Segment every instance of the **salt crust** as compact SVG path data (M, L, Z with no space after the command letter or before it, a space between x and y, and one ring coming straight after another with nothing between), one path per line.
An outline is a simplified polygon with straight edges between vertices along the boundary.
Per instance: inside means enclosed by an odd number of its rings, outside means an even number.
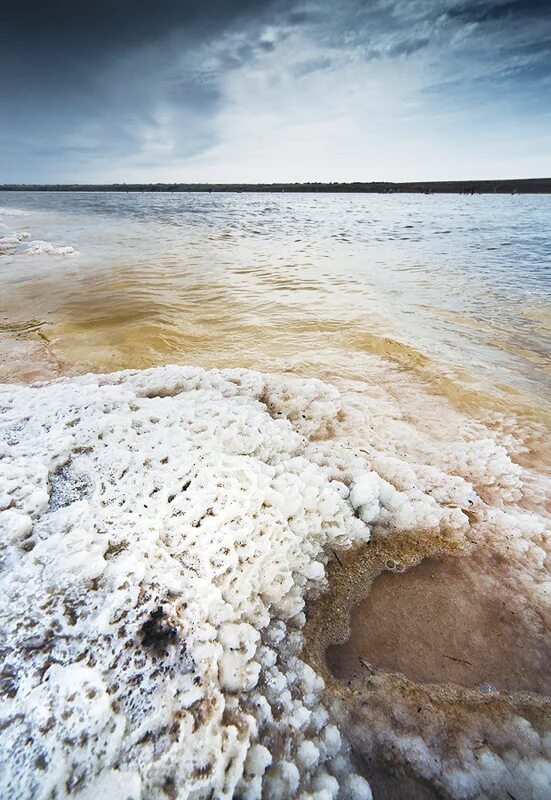
M16 252L28 255L42 255L63 256L68 257L78 255L78 251L73 247L69 245L65 246L57 246L48 241L40 240L31 240L31 234L27 231L20 231L10 230L9 226L0 220L0 228L7 231L6 235L0 236L0 255L11 254ZM25 216L26 212L22 210L5 208L0 208L0 216Z
M19 250L25 254L38 255L71 256L78 255L78 251L73 246L56 246L49 242L41 240L28 241L30 234L23 232L18 232L0 238L0 254L4 254ZM26 243L25 247L21 248L22 243Z
M352 768L348 747L323 706L323 681L300 657L306 595L323 590L328 550L367 541L374 523L388 531L431 530L462 538L470 528L467 510L499 481L501 494L515 498L521 490L519 470L491 437L482 446L466 441L439 451L439 464L403 460L393 446L404 426L399 422L373 434L374 409L343 408L338 391L319 381L269 376L245 370L204 371L197 368L169 367L58 381L41 386L0 386L1 431L0 459L1 611L4 646L2 672L5 697L0 714L0 796L14 798L244 798L371 798L369 786ZM519 554L543 562L541 522L517 512ZM509 513L501 500L492 511L497 527Z
M29 238L30 234L23 232L14 232L0 238L0 254L3 253L9 252L17 248L21 243Z
M27 253L35 255L47 255L70 256L78 255L78 251L73 246L56 246L49 242L41 240L32 240L29 244L26 250Z

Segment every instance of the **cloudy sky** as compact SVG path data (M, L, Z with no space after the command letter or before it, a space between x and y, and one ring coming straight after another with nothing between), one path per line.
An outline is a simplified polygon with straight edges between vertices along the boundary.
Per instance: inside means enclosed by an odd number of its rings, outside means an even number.
M0 182L396 180L551 176L551 0L241 0L5 0L0 11Z

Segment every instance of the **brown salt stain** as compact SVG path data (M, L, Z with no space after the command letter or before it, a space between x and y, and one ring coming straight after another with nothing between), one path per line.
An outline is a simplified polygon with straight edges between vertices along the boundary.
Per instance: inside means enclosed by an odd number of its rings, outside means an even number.
M427 800L450 798L446 775L455 768L463 769L465 753L473 753L474 763L488 751L504 758L518 748L531 748L528 741L519 740L518 719L525 720L540 737L551 729L550 682L545 669L549 663L548 622L545 611L527 603L513 568L504 557L486 547L466 552L462 543L448 536L420 532L418 536L394 534L376 539L356 551L339 551L328 565L329 591L309 604L303 658L324 677L326 700L340 729L350 742L358 771L370 782L375 800ZM417 767L399 747L413 737L425 743L434 770ZM482 691L480 684L498 684L495 691Z
M369 595L354 608L351 618L351 636L345 644L328 647L327 664L337 678L347 681L368 665L389 672L398 672L419 683L455 683L464 686L476 686L487 683L507 691L520 690L551 694L551 641L548 635L551 621L519 595L513 586L496 579L479 559L449 557L442 560L428 558L403 574L385 572L375 579Z

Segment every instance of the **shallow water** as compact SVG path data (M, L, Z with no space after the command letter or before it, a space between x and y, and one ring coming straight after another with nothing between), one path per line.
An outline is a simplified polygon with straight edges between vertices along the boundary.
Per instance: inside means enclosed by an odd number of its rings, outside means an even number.
M424 371L424 380L468 405L470 390L489 392L507 404L543 411L551 396L551 246L549 240L550 196L441 196L194 194L1 193L0 208L25 210L25 215L0 214L6 236L12 231L29 231L31 238L78 249L77 257L28 253L26 243L0 256L3 299L0 323L3 331L19 338L2 347L4 378L28 377L40 372L106 370L181 362L212 366L247 366L298 370L330 379L363 377L364 354L378 353L402 366ZM25 366L25 346L39 346Z

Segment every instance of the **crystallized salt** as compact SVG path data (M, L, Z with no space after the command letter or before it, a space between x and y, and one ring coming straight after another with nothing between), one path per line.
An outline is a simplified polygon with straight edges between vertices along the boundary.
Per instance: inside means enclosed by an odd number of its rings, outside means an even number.
M82 790L118 796L147 797L172 787L179 797L232 797L238 789L243 797L259 797L263 782L277 798L312 791L320 760L327 764L340 745L331 729L319 730L314 715L324 683L299 658L306 591L324 582L324 547L329 543L345 546L369 538L368 528L355 517L344 487L304 455L305 435L294 430L260 375L245 372L207 373L197 369L166 369L63 381L40 387L2 387L1 514L4 571L1 578L3 634L9 645L3 669L8 698L2 710L2 797L64 797ZM335 412L336 392L308 382L299 404L302 430L320 431ZM334 778L324 780L333 795Z
M344 414L339 392L318 381L274 377L244 370L206 371L195 368L165 368L62 380L44 386L0 386L1 440L0 449L0 604L4 649L2 674L6 698L0 712L0 793L1 797L226 798L372 798L368 783L352 768L348 745L324 708L323 679L301 659L306 596L324 588L327 552L368 541L372 523L397 531L425 529L463 537L470 526L463 509L477 500L474 486L492 486L483 464L490 462L514 495L519 477L503 451L486 449L480 460L469 446L443 453L443 464L407 462L389 445L385 451L365 434L369 426L350 409ZM518 515L519 540L537 545L539 528ZM509 511L496 509L493 523L497 528ZM460 477L461 464L472 481Z
M26 252L35 255L46 255L69 256L78 255L78 251L72 246L56 246L49 242L41 240L34 240L29 243Z
M30 234L26 232L16 232L6 236L0 238L0 253L5 253L13 250L19 246L24 241L29 238Z
M73 256L78 255L78 251L70 245L58 246L43 240L30 240L31 234L27 231L18 231L10 230L9 226L0 220L0 228L10 231L4 236L0 236L0 255L13 253L15 251L19 254L41 255L64 256ZM26 211L6 208L0 208L0 216L22 216L26 215Z

